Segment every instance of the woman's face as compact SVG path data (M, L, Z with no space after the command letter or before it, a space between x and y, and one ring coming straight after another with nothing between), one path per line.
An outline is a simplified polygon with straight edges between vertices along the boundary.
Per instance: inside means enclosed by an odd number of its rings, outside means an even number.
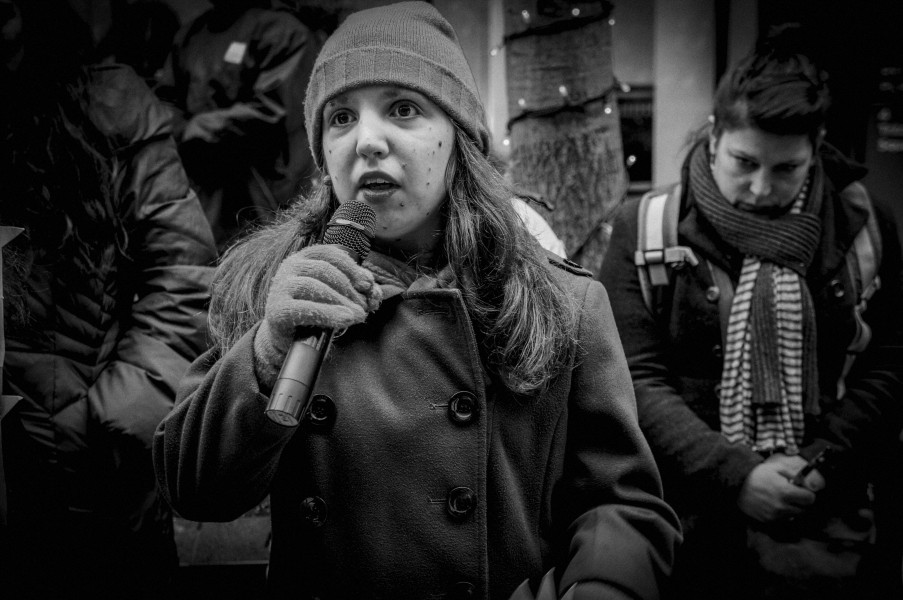
M377 219L375 238L378 246L394 248L409 256L432 250L442 237L442 206L446 199L445 172L452 155L454 142L454 126L447 114L437 105L418 92L396 85L375 85L356 89L337 96L327 103L323 112L322 144L326 167L339 203L355 200L366 203L374 209Z
M718 138L710 137L710 152L713 162L713 175L721 193L730 203L741 209L761 213L779 212L789 207L803 186L814 157L813 144L807 135L781 135L770 133L751 127L723 131Z

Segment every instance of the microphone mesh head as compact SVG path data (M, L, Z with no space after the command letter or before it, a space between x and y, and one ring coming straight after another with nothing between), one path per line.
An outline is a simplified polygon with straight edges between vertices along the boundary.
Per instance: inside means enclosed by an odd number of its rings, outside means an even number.
M376 220L375 212L369 205L356 201L347 201L339 206L332 216L324 232L323 243L341 245L355 252L361 261L369 253Z

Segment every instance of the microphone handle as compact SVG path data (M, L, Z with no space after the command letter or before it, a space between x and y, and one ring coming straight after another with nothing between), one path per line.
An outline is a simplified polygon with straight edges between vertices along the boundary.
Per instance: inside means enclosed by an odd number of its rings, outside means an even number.
M333 336L333 330L305 327L296 328L295 336L273 388L265 412L270 419L278 424L289 427L297 426L309 407L311 396L311 389L315 382L323 359Z
M289 427L296 427L307 412L310 402L312 389L315 384L323 360L333 337L334 330L302 326L296 328L293 340L273 387L265 412L270 419L278 424ZM361 263L363 257L355 250L348 246L339 243L333 245L344 252L357 263Z

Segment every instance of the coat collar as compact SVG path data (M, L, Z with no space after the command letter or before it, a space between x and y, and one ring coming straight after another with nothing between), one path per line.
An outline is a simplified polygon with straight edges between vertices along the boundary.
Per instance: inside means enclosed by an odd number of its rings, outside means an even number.
M374 273L376 282L381 286L384 300L401 294L407 291L423 291L433 289L442 289L456 287L455 278L449 264L437 272L429 273L419 271L406 263L375 251L370 251L363 265Z

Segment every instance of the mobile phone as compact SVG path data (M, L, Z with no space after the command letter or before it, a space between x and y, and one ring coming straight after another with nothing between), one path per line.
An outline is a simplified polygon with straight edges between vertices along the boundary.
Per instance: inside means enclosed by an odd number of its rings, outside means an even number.
M805 464L790 481L795 485L802 486L805 479L809 473L826 463L830 455L832 449L830 447L826 446Z

